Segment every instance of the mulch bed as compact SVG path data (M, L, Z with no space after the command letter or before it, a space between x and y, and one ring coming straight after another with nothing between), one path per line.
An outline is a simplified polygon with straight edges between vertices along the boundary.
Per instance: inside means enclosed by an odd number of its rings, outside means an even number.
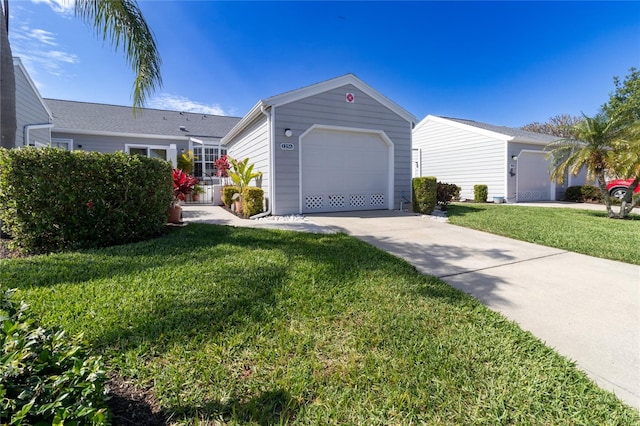
M11 258L24 257L26 256L18 251L16 251L10 250L7 246L7 240L5 239L0 239L0 259Z
M167 416L162 410L150 387L143 389L126 380L120 376L114 373L109 373L109 379L107 382L109 400L106 401L112 416L112 426L163 426L167 424Z

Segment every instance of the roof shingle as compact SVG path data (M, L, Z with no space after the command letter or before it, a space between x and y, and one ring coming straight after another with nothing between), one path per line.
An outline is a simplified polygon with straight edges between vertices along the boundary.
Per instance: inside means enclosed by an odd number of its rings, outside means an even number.
M43 99L53 113L54 130L65 130L130 134L173 136L182 137L222 138L241 118L235 117L144 108L137 109L134 117L133 107L51 99Z

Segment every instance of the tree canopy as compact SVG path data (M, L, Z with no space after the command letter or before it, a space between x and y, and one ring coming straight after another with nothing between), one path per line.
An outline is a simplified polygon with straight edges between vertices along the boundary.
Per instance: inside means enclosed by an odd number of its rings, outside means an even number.
M629 74L621 81L619 77L614 77L615 92L610 93L609 101L602 106L602 110L609 116L619 116L629 124L631 124L640 120L640 71L633 67L629 69Z
M549 118L547 122L542 123L538 122L534 122L521 127L521 129L558 137L561 138L574 138L575 136L573 131L573 127L580 122L582 118L566 114L562 114Z

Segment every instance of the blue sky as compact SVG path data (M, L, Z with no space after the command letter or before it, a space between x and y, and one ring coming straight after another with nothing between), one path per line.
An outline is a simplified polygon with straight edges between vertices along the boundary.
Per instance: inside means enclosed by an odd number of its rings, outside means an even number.
M163 87L147 102L150 107L243 116L258 100L351 72L416 116L419 121L428 114L462 118L515 127L561 114L595 114L614 89L613 76L625 77L631 67L640 68L640 2L340 2L241 2L139 0L139 6L155 35L162 58ZM10 38L14 55L21 57L43 97L123 105L130 105L133 74L121 54L95 36L95 31L73 15L67 0L10 0Z

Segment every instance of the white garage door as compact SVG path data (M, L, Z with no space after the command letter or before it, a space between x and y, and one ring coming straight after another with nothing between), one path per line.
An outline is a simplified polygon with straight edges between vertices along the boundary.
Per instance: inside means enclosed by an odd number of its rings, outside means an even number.
M517 202L538 201L547 201L555 199L555 185L551 182L548 169L550 161L546 159L546 153L538 151L521 151L517 160L517 170L516 174L517 182Z
M301 196L303 213L382 209L387 209L389 205L390 161L390 142L377 133L318 128L313 129L301 138Z

